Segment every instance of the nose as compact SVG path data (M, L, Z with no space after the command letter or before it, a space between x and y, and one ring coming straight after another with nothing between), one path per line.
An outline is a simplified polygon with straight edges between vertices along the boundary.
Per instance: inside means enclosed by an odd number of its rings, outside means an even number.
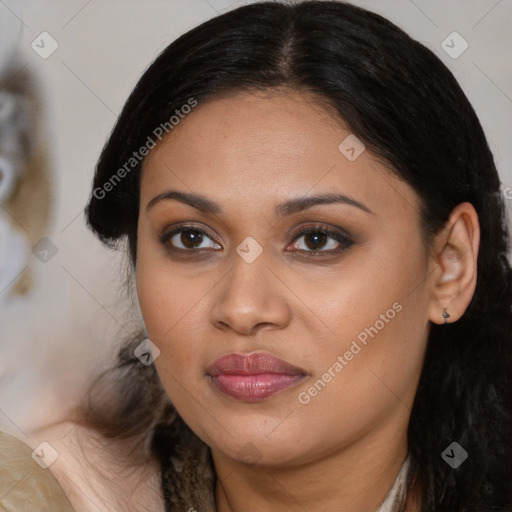
M211 322L217 328L225 331L232 330L240 334L249 335L256 333L259 329L282 329L290 323L292 314L287 296L290 292L284 283L276 276L263 252L253 263L248 263L235 254L232 269L216 288L216 293L211 311Z

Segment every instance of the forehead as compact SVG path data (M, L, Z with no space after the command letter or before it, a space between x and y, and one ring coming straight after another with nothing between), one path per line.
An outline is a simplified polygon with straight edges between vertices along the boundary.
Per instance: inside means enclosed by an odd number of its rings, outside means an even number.
M295 196L317 193L336 192L343 193L363 202L373 211L384 211L391 206L397 213L411 215L411 207L417 210L418 201L412 188L399 179L352 134L344 121L330 108L313 95L291 91L253 93L244 93L216 98L199 105L178 124L148 155L143 163L141 186L141 205L168 188L203 194L239 213L244 210L250 213L264 208L268 211L277 203ZM347 145L354 147L355 151L346 153Z
M259 159L265 154L272 156L286 155L287 161L300 161L303 156L315 148L320 151L327 149L319 146L318 142L323 139L329 127L334 137L339 137L340 131L346 130L344 121L335 115L332 109L328 109L320 105L315 97L294 91L269 90L264 92L252 93L241 93L220 96L201 103L175 127L150 155L148 162L167 149L177 155L182 148L188 152L191 148L197 157L205 156L214 157L217 164L223 156L226 162L235 156L241 165L255 156Z

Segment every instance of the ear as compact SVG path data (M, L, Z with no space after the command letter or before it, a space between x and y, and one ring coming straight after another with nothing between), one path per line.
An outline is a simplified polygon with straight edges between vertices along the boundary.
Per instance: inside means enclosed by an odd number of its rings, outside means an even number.
M480 230L478 216L472 204L464 202L453 209L444 228L436 237L431 255L431 266L429 276L432 294L429 309L429 318L433 323L440 324L444 323L443 312L445 308L450 317L446 319L446 323L452 323L458 320L465 312L474 294L477 278L477 262L480 239Z

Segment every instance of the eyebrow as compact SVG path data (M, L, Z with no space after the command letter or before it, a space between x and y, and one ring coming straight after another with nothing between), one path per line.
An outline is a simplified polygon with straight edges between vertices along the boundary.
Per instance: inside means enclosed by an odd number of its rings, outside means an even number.
M334 204L344 204L355 207L368 213L375 214L369 208L362 203L346 195L337 193L323 193L316 195L293 198L280 204L275 207L275 212L276 216L283 217L306 210L317 205ZM205 213L217 214L221 214L222 210L220 206L202 195L189 193L174 190L170 190L158 195L149 201L146 207L146 212L157 204L165 200L175 200L191 206Z

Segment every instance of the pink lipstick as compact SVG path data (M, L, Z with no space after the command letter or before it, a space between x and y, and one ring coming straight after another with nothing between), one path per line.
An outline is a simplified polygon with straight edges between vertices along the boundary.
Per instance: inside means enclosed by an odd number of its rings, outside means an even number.
M233 353L222 357L218 359L206 369L206 373L217 390L240 401L254 402L263 400L275 394L296 384L307 376L307 372L303 369L266 353L240 354Z

